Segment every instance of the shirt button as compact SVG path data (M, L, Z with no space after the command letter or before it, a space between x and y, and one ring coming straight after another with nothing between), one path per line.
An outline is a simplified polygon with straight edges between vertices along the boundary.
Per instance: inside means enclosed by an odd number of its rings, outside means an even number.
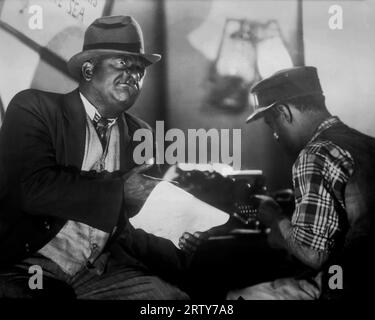
M26 243L25 246L25 250L26 252L30 252L30 247L29 243Z
M334 149L331 151L331 155L336 158L338 158L340 156L340 152L336 149Z
M46 230L50 230L50 224L46 221L45 220L44 225Z
M93 245L92 243L92 250L97 250L98 246L95 242Z

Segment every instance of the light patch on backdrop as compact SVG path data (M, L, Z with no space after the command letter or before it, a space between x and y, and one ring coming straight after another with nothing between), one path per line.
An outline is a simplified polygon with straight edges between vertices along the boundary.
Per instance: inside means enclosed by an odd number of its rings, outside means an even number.
M273 19L277 20L282 29L282 32L287 42L291 42L295 34L297 15L297 1L226 1L216 0L211 2L211 9L205 21L188 35L188 40L191 45L205 56L209 60L213 61L216 59L225 22L227 18L240 19L248 19L257 21L263 23Z

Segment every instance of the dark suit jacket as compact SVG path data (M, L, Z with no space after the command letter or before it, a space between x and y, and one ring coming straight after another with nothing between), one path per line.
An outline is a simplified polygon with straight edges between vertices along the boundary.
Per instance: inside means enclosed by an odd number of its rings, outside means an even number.
M180 268L180 253L171 242L131 228L124 213L126 205L123 198L123 182L119 176L134 167L132 135L137 128L150 128L146 123L131 115L125 114L126 121L119 121L120 137L120 173L108 175L81 172L85 146L86 114L77 90L67 94L59 94L30 89L18 93L9 104L0 134L0 266L21 260L37 251L52 239L68 220L78 221L110 233L116 225L127 236L118 238L126 241L121 245L131 256L147 263L164 260L168 262L169 266ZM149 254L163 257L150 257Z

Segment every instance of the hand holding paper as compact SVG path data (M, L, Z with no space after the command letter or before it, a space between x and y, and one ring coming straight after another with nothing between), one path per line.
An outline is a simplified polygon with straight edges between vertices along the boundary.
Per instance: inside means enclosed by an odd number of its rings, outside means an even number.
M139 213L134 217L129 220L135 228L140 228L155 235L169 239L178 247L178 243L179 239L184 232L188 232L193 233L197 231L205 231L213 227L224 224L229 218L228 214L220 210L215 208L200 200L178 187L168 182L160 182L151 193Z

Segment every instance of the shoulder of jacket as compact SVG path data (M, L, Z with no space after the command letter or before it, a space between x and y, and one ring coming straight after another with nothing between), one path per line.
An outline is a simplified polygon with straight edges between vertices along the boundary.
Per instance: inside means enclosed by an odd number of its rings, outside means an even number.
M151 126L148 123L141 119L133 115L126 112L125 115L125 117L129 126L130 127L134 130L132 131L139 129L147 129L152 130Z
M36 89L26 89L19 92L13 97L12 101L26 100L31 101L45 97L48 98L58 98L63 96L63 94L52 92L44 91Z
M44 91L36 89L27 89L23 90L16 94L10 102L8 107L11 111L12 109L17 110L25 110L38 112L38 111L45 110L47 113L49 109L50 110L55 109L62 101L64 94L57 93Z

